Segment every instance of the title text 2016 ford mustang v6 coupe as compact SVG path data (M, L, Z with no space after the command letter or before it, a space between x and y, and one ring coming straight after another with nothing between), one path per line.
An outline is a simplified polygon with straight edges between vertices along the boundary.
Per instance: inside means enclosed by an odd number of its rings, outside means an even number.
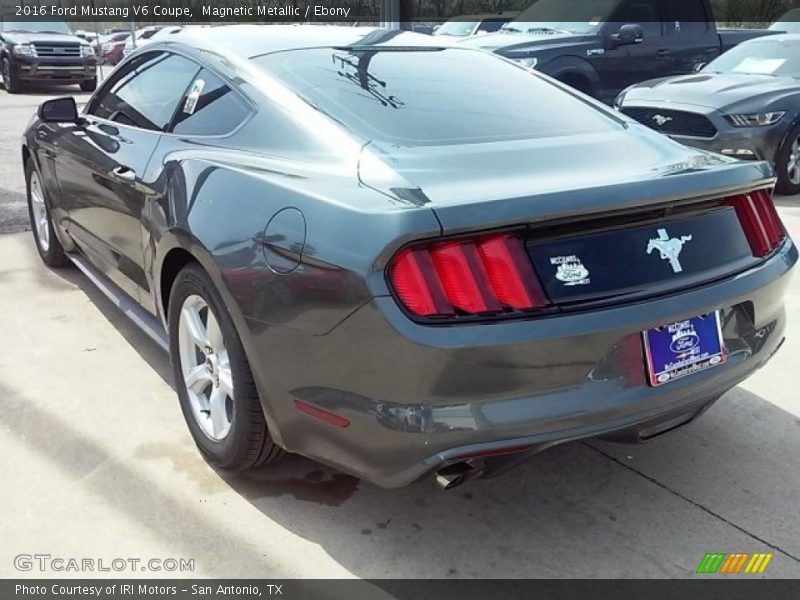
M797 253L772 204L773 171L764 163L746 163L682 146L564 87L504 59L417 34L340 28L235 26L184 34L134 53L108 78L80 113L71 98L46 101L27 130L22 150L34 235L42 260L55 267L73 261L170 350L181 406L197 446L214 465L238 470L270 462L285 448L386 486L401 486L431 471L446 488L478 475L491 475L554 444L595 436L642 442L690 421L770 358L784 339L783 297Z

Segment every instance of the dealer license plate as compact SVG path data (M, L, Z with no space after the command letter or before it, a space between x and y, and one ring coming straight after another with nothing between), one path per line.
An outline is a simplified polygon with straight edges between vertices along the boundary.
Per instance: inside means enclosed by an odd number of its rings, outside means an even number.
M651 386L658 386L725 363L726 357L722 336L719 311L707 315L695 317L643 332L649 378Z

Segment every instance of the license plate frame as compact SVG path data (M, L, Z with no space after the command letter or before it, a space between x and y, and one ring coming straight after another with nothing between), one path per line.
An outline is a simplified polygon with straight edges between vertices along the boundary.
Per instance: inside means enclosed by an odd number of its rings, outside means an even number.
M642 332L649 383L653 387L661 386L705 370L725 364L727 357L722 332L720 310L704 315L696 316Z

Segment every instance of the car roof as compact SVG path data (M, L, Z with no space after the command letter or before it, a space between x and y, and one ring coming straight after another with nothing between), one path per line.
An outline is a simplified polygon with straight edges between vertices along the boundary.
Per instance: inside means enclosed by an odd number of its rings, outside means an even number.
M780 34L762 36L743 42L751 44L755 42L800 42L800 34L794 33L778 33Z
M449 20L449 22L453 22L464 21L468 22L473 21L484 20L512 18L520 14L520 11L505 11L497 13L486 13L467 15L462 15Z
M224 50L235 54L243 58L251 58L270 53L308 48L370 45L378 47L436 47L453 46L449 42L427 35L410 32L363 27L340 26L282 25L228 25L203 28L200 33L192 27L173 35L169 39L203 50Z

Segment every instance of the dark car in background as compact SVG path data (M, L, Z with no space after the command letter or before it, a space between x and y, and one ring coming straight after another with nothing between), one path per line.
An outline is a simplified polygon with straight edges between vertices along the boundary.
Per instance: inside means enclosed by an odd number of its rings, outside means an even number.
M385 486L397 487L433 471L446 489L474 477L492 475L558 443L600 436L634 443L650 440L693 420L730 389L766 363L785 340L784 296L798 253L772 205L773 172L767 163L745 162L681 145L550 79L488 53L462 48L444 39L405 32L329 26L226 26L178 33L137 52L118 66L79 114L72 97L46 101L27 130L21 148L34 240L43 262L56 267L73 261L146 331L170 351L178 399L196 444L210 462L226 469L244 469L271 462L287 449Z
M14 21L0 18L0 71L5 89L9 93L19 93L28 83L45 83L78 84L83 92L93 91L97 85L97 59L94 49L87 41L75 36L67 24L60 21Z
M464 39L462 44L492 51L551 76L609 104L625 88L633 84L656 77L690 73L745 40L775 33L768 30L717 29L710 0L538 0L514 20L504 25L499 33Z
M765 160L774 164L778 177L778 190L787 194L800 194L800 35L782 35L746 42L713 61L696 74L648 81L625 90L616 101L617 107L625 114L658 131L686 144L747 160Z

